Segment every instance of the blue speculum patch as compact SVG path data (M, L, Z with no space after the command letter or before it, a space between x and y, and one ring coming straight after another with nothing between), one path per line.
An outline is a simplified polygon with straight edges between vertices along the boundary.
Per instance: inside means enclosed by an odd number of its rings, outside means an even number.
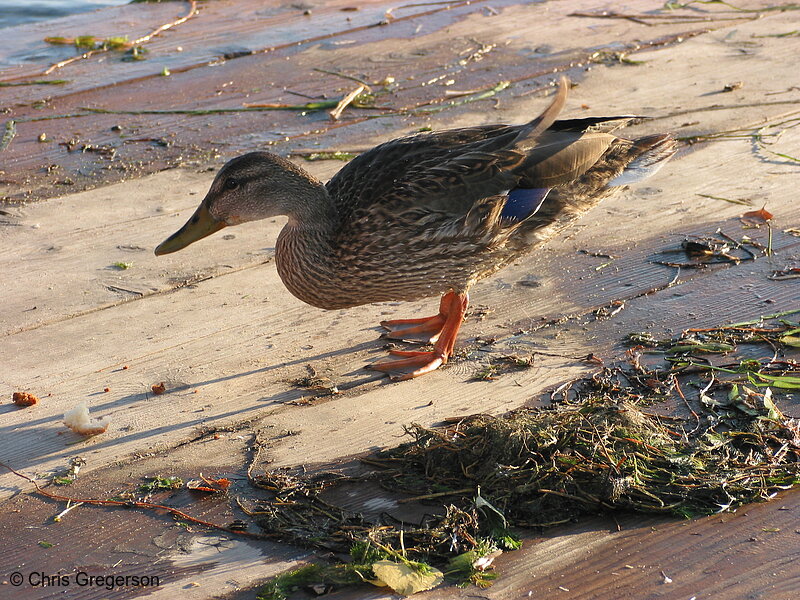
M501 218L507 221L516 222L524 220L537 212L541 207L551 188L517 188L512 190L508 194L508 199L501 213Z

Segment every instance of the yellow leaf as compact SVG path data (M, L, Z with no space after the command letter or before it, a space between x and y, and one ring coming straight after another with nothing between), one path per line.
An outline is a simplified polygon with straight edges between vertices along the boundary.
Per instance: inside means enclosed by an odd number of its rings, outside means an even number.
M790 335L786 335L782 337L781 336L780 341L784 344L796 348L800 348L800 336Z
M399 594L406 596L438 586L443 580L443 573L437 569L429 567L424 571L417 570L405 564L397 563L387 560L382 560L372 564L372 570L378 580L369 582L378 585L384 585L390 587Z

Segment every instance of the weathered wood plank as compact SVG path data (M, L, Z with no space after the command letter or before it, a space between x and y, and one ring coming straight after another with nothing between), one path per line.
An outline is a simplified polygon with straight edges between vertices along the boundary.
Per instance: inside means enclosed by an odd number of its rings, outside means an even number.
M271 263L214 278L167 294L157 294L5 336L2 394L26 387L41 395L53 394L37 411L33 422L28 411L10 411L6 422L15 435L0 440L0 448L17 466L52 465L64 460L70 449L65 447L58 416L81 399L90 400L94 410L109 414L117 421L112 431L92 444L119 458L143 443L170 443L208 419L239 419L304 395L302 391L292 390L287 381L303 374L303 364L310 363L334 378L344 388L359 386L359 394L374 388L374 376L359 370L364 361L381 355L374 325L385 313L399 310L390 306L366 306L330 314L309 308L286 294ZM658 236L632 254L631 273L611 274L593 270L596 259L578 255L561 241L551 243L549 253L507 269L498 280L488 280L476 287L473 298L498 310L480 323L466 325L466 336L496 334L498 325L523 319L555 318L633 296L672 278L672 270L646 263L649 254L663 247ZM381 386L370 393L381 406L391 404L395 394L428 394L441 384L443 396L453 398L441 407L446 411L461 404L462 391L448 393L453 381L464 380L470 373L449 368L437 383L428 378L398 386ZM740 168L740 162L767 170L747 150L728 145L701 150L673 163L678 166L718 162L720 174ZM672 227L675 238L687 232L687 215L691 216L693 232L708 215L704 207L694 203L684 211L672 208L653 220L652 229L663 235ZM590 219L581 234L613 255L631 232L624 224ZM587 278L576 283L564 280L564 265L577 258ZM779 214L797 215L790 200L773 195L771 207ZM544 283L541 289L504 285L509 281L526 281L532 270ZM172 393L152 398L148 386L164 380ZM402 306L402 312L416 313L431 303L421 302ZM542 388L556 381L534 374ZM498 407L515 401L516 393L505 399L500 394ZM478 387L468 386L466 395L481 398ZM680 176L664 175L675 179L673 191L680 192ZM751 310L764 312L761 301L750 303ZM31 444L18 445L19 436L31 437ZM165 414L155 407L170 405L172 412ZM361 400L355 401L352 415L359 414ZM694 273L699 280L717 274ZM648 220L644 216L635 223L643 228ZM187 417L194 412L201 401L203 412ZM788 303L797 298L789 292Z
M179 44L192 62L166 78L160 75L165 64L130 65L107 59L98 70L95 57L63 70L75 70L78 80L95 81L99 74L106 78L84 89L46 90L51 99L42 106L40 89L10 88L14 94L32 94L11 105L11 118L18 120L16 140L4 153L7 164L0 194L13 200L51 196L71 187L78 189L149 173L171 165L272 145L281 150L290 149L286 141L301 139L313 146L333 127L345 145L367 138L430 124L430 119L406 114L408 110L432 102L434 111L452 101L449 92L489 89L506 80L515 83L498 98L517 99L549 83L552 72L567 71L577 78L586 64L612 54L660 44L710 28L730 26L731 22L749 24L754 15L722 13L698 23L656 21L650 28L629 21L591 20L570 16L572 11L594 7L588 0L577 3L493 3L491 12L483 2L416 8L420 16L405 15L382 27L367 27L381 18L391 3L376 2L355 13L337 13L338 5L303 18L295 9L282 9L272 18L240 18L227 1L204 6L200 16L152 41L155 50L172 53ZM86 112L86 106L114 111L241 109L244 102L301 104L311 99L336 98L351 90L355 83L316 70L334 70L368 81L377 95L376 105L389 108L350 113L340 122L332 122L324 112L294 111L200 115L178 114L99 114ZM259 52L209 67L208 36L192 28L209 28L204 15L217 15L211 23L223 34L239 36L243 29L260 28L253 38L241 35L248 48ZM265 54L262 45L279 22L286 42ZM622 7L634 13L648 10L650 4L641 0ZM258 2L242 4L244 15L264 10ZM34 119L79 113L88 116L46 121ZM38 137L43 131L57 143L38 143ZM314 36L318 31L333 37L323 43ZM457 106L449 110L463 115L469 107ZM379 123L364 118L385 112ZM209 53L218 57L221 50L212 44ZM394 83L384 88L386 76L394 77ZM574 31L580 31L580 44L574 43ZM59 165L44 173L41 165Z
M544 390L591 367L571 358L539 358L533 369L492 382L465 383L493 353L539 349L577 357L592 352L608 360L620 351L615 345L628 332L649 329L655 333L748 318L800 306L796 281L770 281L769 271L800 262L798 239L783 231L800 223L794 187L797 162L764 151L751 138L699 145L681 155L653 179L603 203L570 232L474 288L473 301L495 311L466 323L461 344L480 336L501 338L493 348L482 348L437 373L416 381L385 385L360 367L383 354L375 325L384 315L411 316L430 311L436 301L361 307L331 314L308 308L285 292L269 259L281 221L237 227L232 241L215 236L177 255L155 260L149 250L182 222L202 196L213 173L178 169L119 185L9 210L0 229L0 258L4 308L0 316L0 397L27 388L45 398L33 410L0 407L0 458L30 474L44 473L80 453L89 461L84 473L104 491L149 469L158 472L195 465L241 465L243 455L231 464L230 447L189 444L157 456L194 436L197 427L254 421L239 433L268 432L272 465L326 464L395 442L404 422L428 424L456 415L503 411L541 398ZM792 534L797 494L787 494L785 502L753 507L732 516L681 523L622 519L623 532L607 534L610 523L601 520L562 529L499 563L506 576L486 597L506 598L557 593L560 584L576 597L690 597L702 589L716 598L791 597L798 591L797 543ZM285 70L303 74L320 65L374 80L419 69L431 78L448 72L440 64L456 65L470 37L499 46L452 75L456 83L436 90L440 100L449 88L522 77L490 110L487 103L467 104L432 115L364 121L332 129L324 117L275 116L286 132L316 126L329 131L295 139L281 149L363 148L429 123L437 127L524 119L542 107L539 85L529 50L549 43L558 61L585 56L592 47L686 28L685 24L649 27L626 20L570 18L575 3L499 6L497 16L484 11L455 15L448 29L423 30L412 41L359 38L354 45L308 44L289 56ZM712 24L721 30L636 56L644 65L592 66L570 98L570 115L641 111L659 117L637 127L637 132L675 130L684 135L756 126L798 113L792 88L798 37L759 37L798 28L798 11ZM765 230L743 230L736 217L749 208L696 194L764 202L774 217L776 257L735 266L681 273L678 286L643 296L643 292L672 280L676 270L651 264L651 257L690 234L712 233L719 226L735 238L745 234L764 241ZM115 538L151 536L161 521L139 526L122 519L97 534L78 514L62 553L46 557L36 547L38 533L5 516L0 525L47 566L73 568L92 560L132 573L140 558L83 558L80 547L95 544L99 552L114 548ZM301 554L268 546L264 558L246 553L219 562L210 581L221 582L234 568L242 586L271 574ZM61 413L86 399L95 414L113 416L110 432L78 446L60 423ZM306 374L306 363L338 384L343 395L295 404L313 392L294 388L290 380ZM176 577L159 593L207 598L216 592L209 587L183 589L209 561L199 557L196 564L175 566ZM626 300L626 308L612 319L577 318L536 331L545 320L585 314L614 300ZM800 138L789 122L771 151L800 156ZM430 96L428 87L410 79L397 98L407 103ZM232 149L263 143L243 129L231 128ZM192 120L140 121L147 134ZM31 487L2 474L0 496ZM327 178L340 163L308 163L315 175ZM428 598L471 596L476 590L436 590ZM140 87L131 83L107 94L118 101ZM380 591L360 590L338 597L384 597ZM149 386L165 380L169 393L154 397ZM136 469L119 471L119 465L146 454ZM4 572L11 572L17 553L0 560ZM741 80L745 86L720 95L721 86ZM577 253L580 249L611 254L612 260ZM644 12L646 3L632 1L624 10ZM118 261L135 265L117 272L107 267ZM20 496L13 505L26 507L39 502ZM331 79L331 94L350 83ZM221 67L199 71L226 79ZM415 46L430 52L421 58L413 54ZM662 584L661 569L675 582ZM207 97L189 87L200 103Z
M93 202L93 227L100 228L92 238L89 232L79 233L86 225L75 226L72 220L54 219L50 216L62 210L60 203L25 209L22 221L9 220L22 227L0 227L0 256L14 256L19 268L35 286L17 278L10 296L28 304L10 307L6 318L13 321L2 328L7 332L60 317L46 314L52 304L26 301L38 298L30 289L41 291L42 277L50 277L48 284L62 290L66 296L63 307L65 314L73 314L154 291L162 291L171 285L154 276L160 272L149 267L151 262L139 260L137 251L123 250L118 246L150 247L174 225L161 226L155 218L149 227L159 233L147 238L147 221L125 235L129 241L122 243L116 230L117 214L127 214L133 219L157 217L160 209L170 216L177 206L188 208L197 201L188 194L202 195L208 183L188 173L180 176L168 174L163 179L162 202L155 205L148 203L144 191L140 194L125 187L108 189L101 195L76 197L75 202ZM610 112L632 112L631 103L621 104L617 97L635 98L653 114L667 114L675 108L674 99L665 94L663 79L656 72L669 66L670 61L688 61L711 54L719 61L729 50L730 39L720 43L710 38L696 38L682 47L648 53L646 66L603 69L603 78L589 78L575 94L576 100L598 97L603 105L608 103ZM759 122L763 118L790 110L781 105L767 107L755 114L752 107L729 111L702 111L698 114L699 124L682 128L678 127L690 117L680 115L649 122L639 130L668 129L696 131L745 127ZM697 177L702 183L672 202L698 202L723 216L738 215L738 207L716 200L694 196L697 192L728 197L731 186L739 185L736 178L714 177L719 171L715 162L696 166ZM506 108L504 103L494 116L476 115L472 110L452 122L445 119L445 124L463 124L486 120L519 121L534 113L541 105L540 98L523 98ZM175 273L173 285L197 275L216 274L230 269L197 262L197 256L215 255L217 239L192 250L192 260L182 256L176 262L160 261L171 269L177 264L186 265L180 273ZM683 89L691 89L694 79L713 91L720 77L714 63L693 65L684 80L676 82ZM102 244L108 242L104 254L95 258L95 276L75 272L70 266L75 259L83 264L86 244ZM225 262L235 269L258 261L245 253L253 249L242 237L248 230L241 228L235 232L243 244L233 246L243 252L225 256ZM755 204L768 198L776 188L780 194L780 177L774 173L791 165L777 166L768 174L769 188L747 190L746 196ZM732 104L750 104L763 96L761 82L755 81L752 89L749 85L724 97L737 96ZM691 97L684 94L682 110L690 110L709 103L703 91ZM309 163L314 174L324 178L333 173L340 163ZM769 30L762 22L746 24L762 33L735 31L744 41ZM762 77L768 72L761 63L748 56L745 60L752 69L751 76ZM136 268L121 274L107 268L118 262L135 262ZM371 136L365 146L387 139L385 131L381 136ZM618 214L630 219L630 205L620 206ZM630 85L632 72L639 74L637 78L639 89L634 90ZM758 153L762 160L781 161L763 151ZM268 229L261 234L268 240L274 240L274 230ZM43 224L46 230L33 231L25 228ZM767 55L777 53L778 46L759 53ZM649 212L643 203L637 219ZM657 223L661 216L654 210L652 223ZM769 71L780 76L782 66ZM67 239L78 235L78 241L70 244ZM717 78L710 84L705 83L707 76ZM653 85L642 86L644 81L652 81ZM763 38L774 44L780 43L770 38ZM656 194L651 201L660 202ZM603 209L612 210L608 202ZM686 100L691 100L692 106L686 106Z
M64 509L64 504L37 497L19 496L4 503L0 534L10 548L19 545L20 551L5 552L0 558L1 596L23 600L42 600L65 597L72 599L131 598L146 594L151 598L207 598L235 592L252 581L280 572L308 555L304 550L263 540L239 539L175 522L163 512L84 506L74 508L57 523L52 518ZM244 481L242 462L247 460L251 436L249 431L220 431L216 434L159 454L150 452L137 459L116 465L107 473L81 474L75 484L56 488L55 492L85 498L105 498L127 494L141 496L139 485L148 477L163 475L196 478L198 473L232 479L232 493L253 492ZM151 501L184 508L195 517L225 525L244 515L225 497L195 496L185 491L173 492L156 492ZM78 586L75 576L78 571L97 576L124 575L159 577L159 585L136 586L122 585L111 589ZM69 579L69 586L22 586L11 591L7 576L14 571L25 573L65 574ZM39 542L53 545L45 549Z
M244 413L264 405L257 402L248 409L244 399L282 401L300 394L286 389L286 379L296 377L300 363L335 356L335 375L346 383L365 378L357 371L365 356L376 354L373 329L365 334L359 328L371 328L387 307L363 307L340 313L332 323L325 313L306 308L284 292L271 265L237 271L264 258L248 256L247 238L263 227L257 224L235 231L243 246L219 238L158 263L145 251L133 269L119 273L119 287L145 293L169 290L165 278L192 279L195 256L207 257L201 273L237 272L202 283L200 288L142 297L135 294L122 307L108 301L108 288L98 284L86 295L87 271L74 266L94 263L90 279L102 281L113 258L119 256L118 245L151 248L184 217L169 216L172 211L158 212L164 201L141 194L108 225L103 225L116 202L104 206L103 200L109 192L121 200L125 187L71 200L72 211L87 207L100 224L96 226L56 226L57 234L43 244L33 235L42 230L10 227L4 237L5 256L12 256L17 243L39 250L15 267L27 276L9 277L17 321L6 325L6 331L35 327L5 338L4 393L23 387L57 397L41 410L53 420L76 402L109 386L111 397L96 408L122 412L127 405L145 402L150 384L165 380L185 394L180 403L189 408L198 398L187 394L203 380L223 391L211 393L233 401L236 411L218 402L203 418ZM589 215L582 225L595 248L604 249L630 238L630 223L641 231L687 233L686 222L690 217L693 231L703 221L712 222L741 213L741 207L716 200L693 198L698 180L703 182L703 190L731 196L743 164L764 174L759 193L770 198L770 206L789 226L797 209L783 175L767 175L777 167L750 152L745 142L726 142L694 153L673 163L673 168L652 181L668 192L642 202L638 211L630 215L631 195L615 198ZM476 328L483 333L501 323L528 317L551 318L632 296L672 277L670 270L647 264L645 257L661 245L655 238L632 262L623 272L633 277L629 281L612 269L591 273L596 261L587 257L576 257L592 278L582 294L563 287L564 260L573 253L570 247L543 251L476 288L475 301L492 305L498 311ZM33 311L40 298L27 296L26 287L37 271L36 279L63 285L66 298L89 296L89 301L47 303ZM50 436L37 436L36 444L25 451L37 454L55 450L61 442L54 427ZM245 382L231 399L224 374L250 372ZM541 291L507 283L526 279L533 273L544 282ZM674 50L676 56L697 53L689 44L705 48L706 42L699 37ZM158 440L175 439L183 427L166 436L155 424L159 419L146 418L142 426L154 427ZM25 209L34 213L42 209L47 222L69 199L52 205ZM75 238L73 251L62 250L54 261L47 248ZM242 355L241 349L267 345L255 360ZM141 440L128 434L126 451L116 442L114 452L129 452ZM105 236L106 242L87 263L87 249ZM33 313L41 310L50 326L36 328ZM656 197L666 197L666 210L652 210ZM342 338L324 333L340 327L349 334ZM426 302L403 308L412 314L425 308ZM121 323L126 325L124 351L119 344ZM271 244L279 224L265 228ZM41 372L42 353L47 356L50 370ZM263 375L272 380L272 393L263 387ZM149 413L146 403L128 415ZM361 349L339 363L349 347ZM27 418L21 413L13 414L22 426ZM129 371L109 373L127 363ZM180 179L167 193L186 184ZM612 76L620 70L606 69L604 75ZM158 185L172 174L157 176ZM46 305L58 307L48 316ZM63 281L51 269L65 273ZM154 224L170 220L167 228ZM91 312L108 305L114 309ZM175 306L181 307L177 324ZM748 187L740 195L753 195ZM184 426L200 422L191 418ZM656 101L648 95L641 102ZM179 200L185 207L189 198Z

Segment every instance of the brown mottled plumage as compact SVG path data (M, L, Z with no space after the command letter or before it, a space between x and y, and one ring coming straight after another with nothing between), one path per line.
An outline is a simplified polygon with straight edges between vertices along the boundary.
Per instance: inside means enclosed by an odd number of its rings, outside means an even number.
M539 117L521 126L491 125L415 135L386 142L352 160L325 185L291 162L268 152L253 152L231 160L219 172L201 206L185 226L156 249L156 254L171 253L225 226L285 214L290 219L277 238L276 261L280 277L294 296L316 307L334 309L390 300L412 300L444 293L439 314L430 318L383 322L392 338L422 337L435 344L434 352L392 352L404 358L371 366L403 379L423 374L448 361L467 305L467 292L475 282L507 264L599 202L617 186L649 175L674 153L674 140L666 133L628 140L610 133L631 121L631 117L593 118L555 121L566 100L568 83L563 79L553 100Z

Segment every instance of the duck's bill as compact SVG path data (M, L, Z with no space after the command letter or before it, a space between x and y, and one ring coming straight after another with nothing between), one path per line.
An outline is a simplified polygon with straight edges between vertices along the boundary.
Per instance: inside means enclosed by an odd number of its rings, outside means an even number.
M202 203L193 215L182 228L168 238L155 248L155 254L160 256L178 251L195 242L210 235L226 226L225 222L214 219L209 212L205 204L206 203Z

